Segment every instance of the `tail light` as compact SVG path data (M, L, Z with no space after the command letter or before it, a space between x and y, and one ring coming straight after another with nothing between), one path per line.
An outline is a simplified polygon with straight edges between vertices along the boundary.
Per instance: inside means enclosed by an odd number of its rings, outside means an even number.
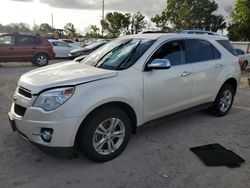
M243 58L240 57L239 60L239 65L242 66L243 62Z

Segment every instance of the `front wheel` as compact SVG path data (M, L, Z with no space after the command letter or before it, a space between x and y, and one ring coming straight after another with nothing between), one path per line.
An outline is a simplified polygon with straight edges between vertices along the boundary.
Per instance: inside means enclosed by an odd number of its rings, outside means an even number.
M212 114L216 115L217 116L223 116L227 114L230 110L233 103L235 92L232 86L228 84L224 84L220 90L217 96L211 109Z
M80 135L79 140L80 147L85 155L91 160L100 162L104 162L112 159L120 155L127 145L129 140L131 129L131 123L129 118L126 113L121 110L117 108L109 108L107 109L101 109L90 115L91 117L85 123L80 131Z

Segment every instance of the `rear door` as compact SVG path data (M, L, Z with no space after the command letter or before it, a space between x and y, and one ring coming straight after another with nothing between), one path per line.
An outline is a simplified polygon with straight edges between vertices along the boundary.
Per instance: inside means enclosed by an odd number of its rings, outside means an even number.
M193 82L192 93L192 97L196 105L208 102L214 97L214 90L218 83L218 77L225 66L224 62L221 58L221 54L219 52L209 41L201 39L186 39L187 53L188 61L192 66Z
M16 53L19 60L20 61L31 61L33 58L38 49L37 50L37 45L34 40L34 37L30 35L16 35L15 39L15 43Z
M192 69L191 64L187 63L186 59L186 55L185 40L174 40L165 43L157 50L153 54L148 62L149 65L154 59L168 59L171 64L171 68L166 70L157 70L147 71L143 73L144 89L144 121L148 121L154 119L176 112L192 106L191 99L192 101Z
M1 35L0 38L0 60L1 62L8 61L14 61L16 57L16 52L14 44L14 37L11 35Z

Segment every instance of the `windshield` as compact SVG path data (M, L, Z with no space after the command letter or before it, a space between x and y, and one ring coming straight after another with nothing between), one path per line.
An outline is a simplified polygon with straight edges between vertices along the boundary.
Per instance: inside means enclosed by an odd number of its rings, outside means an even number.
M95 51L88 56L83 60L82 59L81 63L91 66L93 66L105 69L116 70L121 70L126 69L133 65L148 49L154 42L154 40L148 40L142 39L144 40L136 39L120 39L108 43L99 49Z

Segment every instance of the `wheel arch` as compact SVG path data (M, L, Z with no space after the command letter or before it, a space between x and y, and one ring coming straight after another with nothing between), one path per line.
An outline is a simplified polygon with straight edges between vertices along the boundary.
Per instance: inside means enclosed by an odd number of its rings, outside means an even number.
M99 110L110 107L115 107L121 109L126 113L127 113L129 118L131 121L132 126L131 131L134 134L136 134L137 126L137 116L134 109L128 104L124 102L119 101L115 101L113 102L108 102L101 105L100 105L90 112L87 115L83 120L78 128L77 132L76 133L75 140L75 144L77 143L81 128L83 128L84 124L88 119L94 113L98 110Z
M227 79L221 87L221 88L226 84L228 84L232 86L234 90L235 94L236 93L238 86L237 80L234 78L230 78L228 79Z

